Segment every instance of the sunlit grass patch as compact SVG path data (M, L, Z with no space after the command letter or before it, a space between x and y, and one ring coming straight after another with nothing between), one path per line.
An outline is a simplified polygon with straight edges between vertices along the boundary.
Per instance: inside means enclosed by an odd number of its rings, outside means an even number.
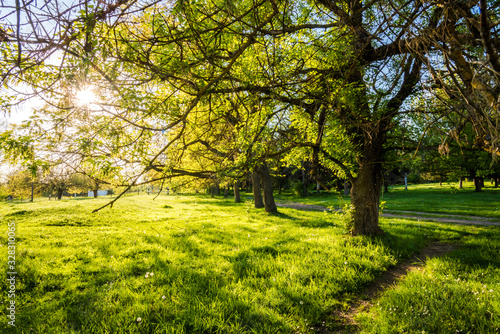
M106 203L106 198L75 201L70 200L16 204L0 204L1 226L5 229L8 222L16 221L17 230L18 312L16 316L18 327L41 333L77 332L86 333L200 333L204 332L239 333L312 333L316 327L335 327L334 310L344 309L378 276L402 259L408 258L432 239L457 241L468 236L472 246L480 228L418 222L402 219L381 219L381 225L387 234L377 239L346 236L336 214L283 208L277 215L254 209L251 201L241 203L205 196L161 196L153 201L151 195L125 197L112 208L91 215L92 210ZM7 329L5 310L0 308L0 332ZM3 245L0 249L0 261L6 262L7 254ZM0 272L2 288L6 287L5 272ZM7 234L0 234L0 241L5 246ZM2 296L0 302L7 303L7 296Z
M146 196L134 196L117 203L113 209L91 214L92 209L105 203L106 199L1 205L0 209L5 213L2 225L15 218L18 238L19 308L17 323L38 332L69 332L102 333L111 332L184 333L207 332L307 332L311 327L329 317L333 309L343 305L378 274L397 261L396 255L382 242L344 236L333 215L322 212L308 212L282 208L279 214L271 215L253 208L251 202L236 204L229 200L214 199L204 196L161 196L155 201ZM6 329L6 317L0 312L0 324ZM2 252L0 259L6 261L6 252Z

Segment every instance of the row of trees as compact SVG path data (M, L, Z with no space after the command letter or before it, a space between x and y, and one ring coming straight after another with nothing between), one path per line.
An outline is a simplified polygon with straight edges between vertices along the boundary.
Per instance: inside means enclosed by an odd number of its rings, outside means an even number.
M64 195L85 193L86 196L89 191L93 191L94 197L97 197L99 183L87 176L81 174L73 173L59 166L53 166L48 171L39 170L35 173L22 168L11 168L8 171L5 167L5 177L0 182L0 196L2 199L7 198L12 198L29 199L33 201L34 197L42 195L55 198L60 200Z
M235 3L224 0L163 1L145 0L118 0L113 2L82 0L68 3L52 0L39 9L32 3L14 2L0 27L2 82L7 89L0 100L6 108L36 95L46 102L23 127L1 134L7 154L32 162L62 160L73 168L96 179L124 186L124 191L140 184L178 178L224 180L238 185L246 173L252 173L256 201L261 187L265 210L275 212L270 171L284 166L309 167L311 179L321 182L320 175L325 172L350 181L353 212L353 234L376 235L383 232L377 224L384 163L394 161L403 150L435 145L433 141L437 135L442 153L450 152L454 143L484 149L493 157L498 155L499 62L498 7L494 1L420 1L245 0ZM80 99L85 90L94 98ZM26 95L15 100L21 88Z

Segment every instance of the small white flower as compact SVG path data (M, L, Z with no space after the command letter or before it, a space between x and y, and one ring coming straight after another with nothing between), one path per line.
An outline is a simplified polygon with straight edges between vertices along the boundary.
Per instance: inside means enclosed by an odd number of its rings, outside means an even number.
M303 303L303 301L300 301L301 306Z
M137 320L137 322L141 322L142 320L142 318L138 317Z
M145 278L148 278L150 276L147 274L146 273Z
M154 276L154 273L152 272L151 271L150 276Z
M164 296L163 294L162 299L165 300L166 298L165 294Z
M346 261L343 263L346 265L349 263Z

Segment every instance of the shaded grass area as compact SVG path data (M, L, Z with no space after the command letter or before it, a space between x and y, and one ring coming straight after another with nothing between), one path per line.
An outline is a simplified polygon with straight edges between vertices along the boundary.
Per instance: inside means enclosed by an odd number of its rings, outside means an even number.
M382 226L387 233L384 237L373 240L361 237L346 237L336 214L280 208L280 214L272 215L253 208L251 202L236 204L231 201L201 196L160 196L154 202L150 196L134 196L118 201L113 209L91 214L92 209L105 203L105 199L14 204L0 204L1 228L6 232L8 222L15 222L17 229L17 302L16 325L19 333L311 333L321 327L336 329L333 310L345 308L366 285L388 268L422 248L429 239L457 242L467 237L475 248L473 241L486 233L497 235L498 229L419 223L401 219L382 220ZM7 263L6 233L0 233L0 261ZM6 307L0 307L0 332L7 332ZM6 274L5 269L0 274L2 291L7 291ZM498 268L498 263L485 259L492 268ZM0 300L5 306L9 299L2 294Z
M490 185L484 188L482 192L476 193L472 182L464 182L462 190L458 188L458 183L443 183L441 187L436 183L409 185L406 191L403 186L391 186L388 193L382 194L381 201L385 210L406 211L412 211L467 216L475 216L497 218L500 220L500 188L494 188ZM321 192L320 194L312 193L306 197L296 197L290 194L284 194L276 197L280 200L285 201L294 201L309 204L338 207L342 207L346 204L350 204L350 197L334 193Z
M500 333L500 237L498 228L484 229L476 234L466 235L462 238L462 247L446 256L429 260L421 271L412 272L395 287L386 291L379 299L374 302L375 306L368 312L362 313L358 319L363 333Z

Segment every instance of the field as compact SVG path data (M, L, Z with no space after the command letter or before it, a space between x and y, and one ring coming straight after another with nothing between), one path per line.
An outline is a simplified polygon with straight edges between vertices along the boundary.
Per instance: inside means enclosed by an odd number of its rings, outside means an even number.
M1 232L0 260L4 269L0 273L3 294L0 298L0 332L35 333L315 333L345 332L382 333L500 333L500 226L455 225L400 218L381 218L385 236L375 239L346 236L340 214L336 213L279 208L280 214L270 215L254 208L250 199L236 205L232 200L199 195L161 195L153 201L153 196L137 195L123 198L111 208L92 215L91 210L107 202L109 198L0 204ZM460 190L449 185L439 188L435 186L415 186L407 191L396 187L383 197L386 210L408 210L500 218L500 190L490 188L480 194L472 193L470 187ZM372 301L373 307L358 312L354 324L347 325L338 316L362 295L374 280L435 241L456 245L455 250L447 255L426 261L421 270L411 272L402 280ZM8 224L16 226L15 332L9 325L7 250ZM280 199L335 206L348 202L348 198L327 194L321 194L302 199L284 195Z

